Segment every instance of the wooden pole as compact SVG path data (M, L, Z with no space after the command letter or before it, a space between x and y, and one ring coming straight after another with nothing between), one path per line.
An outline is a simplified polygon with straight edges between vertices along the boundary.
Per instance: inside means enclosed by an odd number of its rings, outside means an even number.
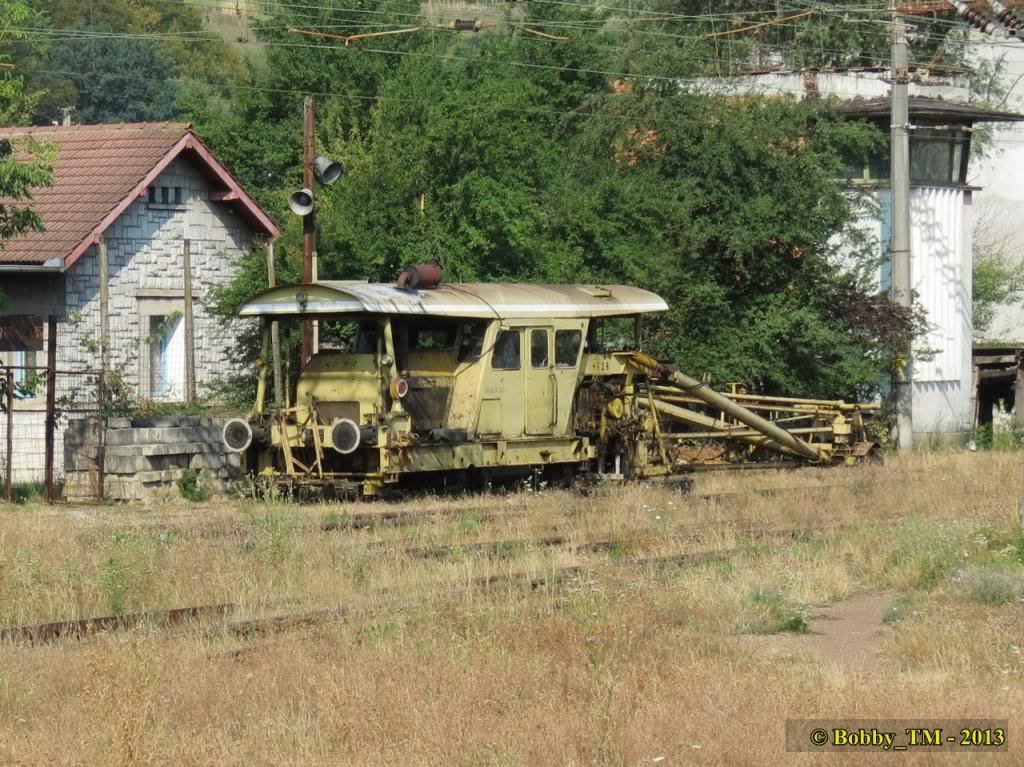
M103 375L102 382L109 372L110 355L109 297L108 251L105 238L101 237L98 243L97 249L99 276L100 345L101 369ZM101 385L99 393L101 407L105 407L105 393Z
M312 96L306 96L304 101L303 164L303 186L313 191L315 185L313 162L315 155L315 106ZM314 210L303 218L303 284L310 284L313 280L313 255L315 248L315 196L314 199ZM313 330L311 321L306 320L302 322L302 352L301 367L305 367L313 353Z
M184 270L184 307L185 339L185 367L186 399L189 404L195 403L196 399L194 322L191 268L191 253L190 240L186 238L183 242Z
M6 371L6 447L5 470L5 495L7 503L12 501L13 485L13 472L12 468L13 456L13 417L14 395L14 379L13 370L8 367Z
M274 320L271 325L271 348L273 381L275 401L279 407L285 407L283 392L284 381L281 366L280 332L278 322ZM276 286L276 276L274 256L274 245L271 241L267 246L267 259L268 285L271 289Z
M47 503L53 503L54 499L53 485L54 473L54 447L56 420L55 395L56 382L57 318L51 314L48 318L47 336L47 380L45 430L45 456L44 477L45 499Z

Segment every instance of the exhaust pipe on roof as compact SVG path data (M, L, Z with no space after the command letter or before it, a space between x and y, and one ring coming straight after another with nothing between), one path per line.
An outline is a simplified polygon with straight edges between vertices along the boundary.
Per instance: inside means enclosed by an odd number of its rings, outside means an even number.
M410 266L404 269L398 276L397 287L401 289L428 289L436 287L440 284L443 273L442 267L435 261L429 263Z

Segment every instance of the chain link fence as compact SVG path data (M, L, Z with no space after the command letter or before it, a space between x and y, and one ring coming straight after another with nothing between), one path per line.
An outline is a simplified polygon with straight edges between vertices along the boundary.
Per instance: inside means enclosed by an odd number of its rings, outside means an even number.
M50 317L40 329L39 338L23 345L23 350L0 353L0 499L16 502L39 499L51 502L67 497L78 501L95 502L103 498L102 444L111 396L109 384L101 373L98 322L87 323L76 317ZM74 476L73 487L64 482Z

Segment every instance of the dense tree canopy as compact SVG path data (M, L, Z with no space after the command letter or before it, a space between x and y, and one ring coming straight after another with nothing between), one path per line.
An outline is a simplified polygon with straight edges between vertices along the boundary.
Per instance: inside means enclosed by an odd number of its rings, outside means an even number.
M911 321L857 276L856 259L835 253L836 235L849 231L859 203L839 183L843 156L864 155L881 136L866 126L838 121L824 103L708 94L702 79L766 65L871 65L887 58L886 2L872 0L853 10L824 7L765 10L763 3L650 0L642 8L546 2L477 6L483 29L463 34L440 28L429 8L401 0L320 0L316 3L262 4L244 59L188 5L120 0L87 12L67 0L38 0L62 49L47 53L46 104L69 98L90 119L152 119L166 114L189 120L285 228L276 250L282 279L298 277L301 223L287 212L286 197L301 181L301 104L305 93L317 97L319 150L343 162L348 172L336 185L318 191L321 277L389 280L405 264L436 257L453 280L602 281L632 283L657 290L673 304L668 317L652 320L647 335L652 350L718 382L746 380L780 393L863 396L875 385L895 342L905 343ZM219 310L228 316L240 300L266 283L262 254L254 253L233 286L213 293ZM296 28L336 35L418 29L354 42L298 34ZM915 56L939 59L941 34L931 33ZM65 97L52 79L59 70L74 91Z

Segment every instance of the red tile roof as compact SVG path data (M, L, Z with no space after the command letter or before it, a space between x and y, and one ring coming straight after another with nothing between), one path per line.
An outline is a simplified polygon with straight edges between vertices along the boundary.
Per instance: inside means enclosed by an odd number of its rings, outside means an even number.
M186 123L138 123L24 128L0 128L0 139L16 140L29 135L37 141L56 144L57 154L52 187L34 190L32 207L41 217L46 231L27 235L0 243L0 263L41 264L56 258L64 259L64 268L69 267L148 186L164 168L184 152L217 189L228 191L226 196L256 231L273 238L279 234L276 226L209 150Z

